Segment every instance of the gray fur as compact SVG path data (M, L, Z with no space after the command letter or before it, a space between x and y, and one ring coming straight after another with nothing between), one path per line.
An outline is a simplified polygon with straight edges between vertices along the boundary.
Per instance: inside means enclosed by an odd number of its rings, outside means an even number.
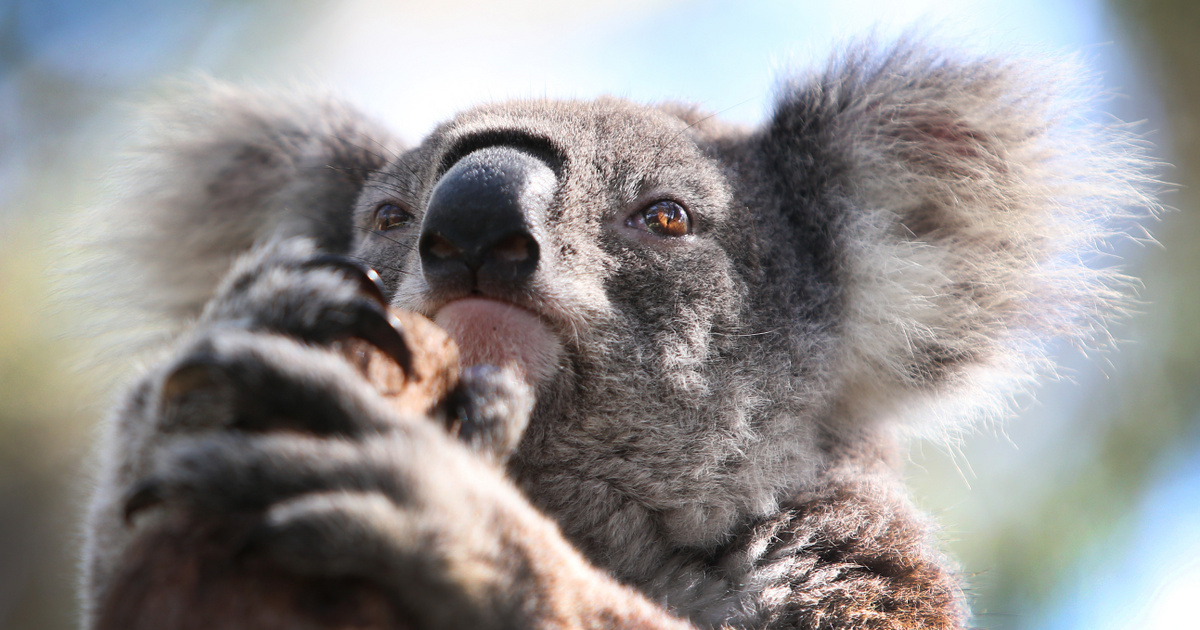
M648 107L616 99L514 102L482 106L457 115L408 152L342 104L300 101L208 83L163 115L166 126L134 170L147 185L120 204L142 228L129 240L134 264L151 282L144 295L179 318L200 318L175 344L176 358L150 371L112 418L106 462L90 519L88 600L100 599L124 548L137 533L118 519L122 492L146 476L170 480L182 502L218 511L235 499L269 507L268 516L328 537L330 564L295 570L362 575L392 588L457 603L465 618L422 617L431 628L480 623L480 605L518 625L548 622L515 602L541 601L548 589L497 569L487 602L444 590L421 591L423 558L392 527L436 528L438 559L474 550L503 567L526 554L561 554L561 585L584 580L610 605L641 611L646 599L700 626L875 628L961 627L968 621L957 575L930 539L931 526L907 503L896 469L902 434L943 432L1007 412L1007 401L1048 370L1050 341L1094 342L1122 302L1121 277L1087 263L1118 216L1150 210L1146 159L1122 131L1083 123L1086 105L1061 87L1076 85L1069 67L1021 60L959 58L907 42L881 52L855 48L818 73L785 84L772 117L760 129L740 129L678 104ZM336 272L297 273L295 263L318 251L350 252L380 270L394 305L435 316L441 299L422 277L415 246L422 210L442 172L471 149L505 143L548 157L560 184L539 235L542 258L528 291L506 298L539 314L562 347L552 377L539 382L530 423L504 471L464 459L465 448L423 428L365 438L389 421L376 400L333 355L288 341L311 325L300 320L353 299ZM347 438L228 440L218 419L258 374L280 371L297 393L329 400ZM647 201L673 197L691 211L697 230L685 240L665 244L625 231L623 220ZM237 395L211 388L173 412L161 388L196 353L214 356ZM410 226L372 234L374 211L383 202L401 204L417 217ZM540 552L479 529L477 518L544 541ZM347 540L372 541L363 563L384 557L389 570L341 565L354 556ZM366 494L333 500L320 497L348 483ZM231 258L259 243L224 281ZM638 623L673 625L666 613Z
M244 89L207 79L173 84L136 115L141 124L134 133L121 166L110 175L111 201L87 218L80 232L102 254L87 261L87 279L108 278L102 285L107 291L93 299L102 310L112 300L144 310L148 318L139 324L162 326L167 334L177 334L181 324L197 316L236 257L269 236L310 235L328 251L347 252L357 237L344 211L356 198L367 175L385 164L402 146L380 125L352 107L329 96L309 91L276 92Z

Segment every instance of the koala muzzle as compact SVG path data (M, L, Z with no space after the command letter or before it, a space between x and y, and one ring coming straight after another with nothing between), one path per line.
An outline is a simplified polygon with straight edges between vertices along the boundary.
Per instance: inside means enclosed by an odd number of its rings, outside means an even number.
M537 270L540 250L536 234L557 187L557 175L543 160L517 148L499 146L477 150L462 158L445 173L432 191L422 226L419 249L424 275L429 285L443 291L501 296L521 289Z

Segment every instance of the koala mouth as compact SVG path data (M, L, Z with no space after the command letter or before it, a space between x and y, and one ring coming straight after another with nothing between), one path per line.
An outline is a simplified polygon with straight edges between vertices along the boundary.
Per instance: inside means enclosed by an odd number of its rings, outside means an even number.
M437 311L434 321L448 332L458 345L461 363L465 366L485 364L513 370L535 390L553 374L562 350L559 340L536 314L513 304L486 298L468 297L452 301Z

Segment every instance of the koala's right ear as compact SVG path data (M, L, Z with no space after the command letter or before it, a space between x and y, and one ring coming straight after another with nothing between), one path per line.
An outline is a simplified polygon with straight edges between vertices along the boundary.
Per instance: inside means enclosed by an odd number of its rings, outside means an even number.
M1103 335L1107 320L1122 307L1124 279L1112 269L1097 268L1094 253L1113 234L1115 218L1153 212L1151 166L1140 146L1121 128L1090 123L1088 103L1070 91L1081 84L1074 66L1006 59L965 59L907 41L881 52L871 46L854 49L816 77L787 86L765 133L765 149L779 174L786 201L781 212L803 214L798 243L818 232L830 251L824 269L838 289L836 329L840 337L838 406L842 416L857 420L896 416L918 416L925 427L1005 412L1012 395L1050 367L1045 348L1055 339L1085 343Z
M142 125L124 163L113 178L112 202L88 216L84 237L108 252L99 284L126 283L118 289L122 302L138 304L175 322L197 315L234 259L257 242L279 236L309 235L326 251L346 252L355 240L351 209L367 178L403 148L383 127L349 106L325 95L243 89L211 79L174 85L137 117Z

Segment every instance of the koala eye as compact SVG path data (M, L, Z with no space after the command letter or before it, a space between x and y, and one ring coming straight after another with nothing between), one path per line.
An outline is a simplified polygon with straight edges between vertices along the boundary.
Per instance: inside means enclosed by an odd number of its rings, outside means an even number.
M690 215L679 203L669 200L658 200L627 219L627 225L648 231L657 236L668 238L676 238L685 236L691 233L692 229Z
M410 223L414 218L412 214L400 206L394 203L386 202L380 204L376 207L374 221L374 229L378 231L384 231L399 227L402 227Z

